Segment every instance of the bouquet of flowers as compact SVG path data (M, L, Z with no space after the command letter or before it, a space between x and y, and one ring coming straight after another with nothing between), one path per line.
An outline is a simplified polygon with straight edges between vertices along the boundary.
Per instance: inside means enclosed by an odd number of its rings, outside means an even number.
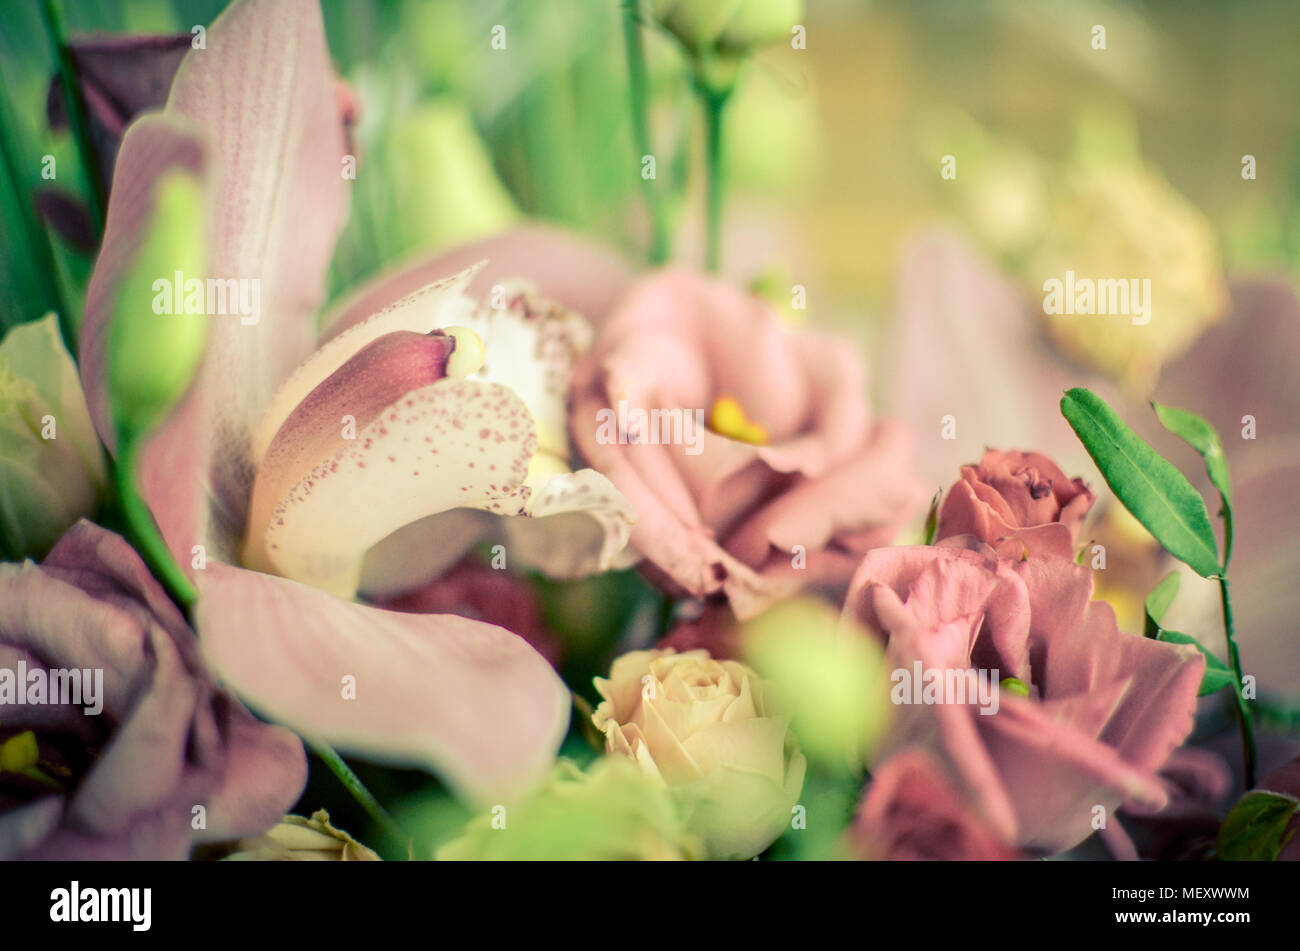
M233 0L213 22L167 35L73 35L52 1L40 26L56 54L45 110L83 184L48 175L24 226L43 256L92 262L87 279L58 266L48 288L7 295L0 386L0 857L224 859L761 859L1300 858L1300 723L1287 705L1297 652L1288 497L1299 487L1300 398L1293 379L1300 306L1286 281L1226 282L1205 221L1147 165L1078 160L1047 176L1035 225L985 236L983 252L948 231L927 233L907 249L892 316L871 344L811 313L805 282L723 266L745 237L726 218L728 175L775 146L744 116L758 51L800 58L810 47L799 0L609 0L584 12L608 21L583 61L592 116L569 111L534 72L494 155L453 96L422 105L365 61L339 73L328 41L358 8L307 0ZM527 143L612 117L605 159L633 240L622 246L521 216L552 217L555 176ZM484 62L543 56L581 41L519 3L493 23L457 20ZM937 177L951 181L958 163L1035 162L964 120L950 119L950 141ZM438 83L458 61L447 13L403 7ZM612 101L590 70L617 65ZM973 197L975 218L1012 200ZM394 157L414 141L418 166Z

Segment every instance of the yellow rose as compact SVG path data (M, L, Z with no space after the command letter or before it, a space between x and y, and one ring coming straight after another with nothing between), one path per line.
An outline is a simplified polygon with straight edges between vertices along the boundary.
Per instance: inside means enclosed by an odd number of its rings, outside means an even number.
M631 652L615 660L609 679L596 678L596 687L604 699L592 716L596 727L605 734L608 752L632 758L644 772L665 782L681 806L689 830L700 838L710 858L750 858L765 849L787 828L803 785L806 762L789 730L789 719L772 711L765 684L752 669L738 662L713 660L704 649L679 653L669 650Z

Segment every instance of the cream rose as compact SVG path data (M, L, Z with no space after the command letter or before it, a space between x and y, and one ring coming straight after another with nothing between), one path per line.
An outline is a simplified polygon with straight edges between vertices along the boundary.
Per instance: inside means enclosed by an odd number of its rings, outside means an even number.
M689 830L702 840L710 858L750 858L769 846L787 827L803 785L806 762L788 728L789 718L773 713L765 684L752 669L738 662L713 660L704 649L679 653L668 649L630 652L614 661L609 679L596 678L596 687L604 699L593 713L594 724L605 734L608 753L625 755L668 786L682 807Z
M330 823L328 811L318 809L309 819L296 815L286 815L281 822L261 836L242 840L236 845L236 851L225 858L229 861L380 861L380 857L373 851Z

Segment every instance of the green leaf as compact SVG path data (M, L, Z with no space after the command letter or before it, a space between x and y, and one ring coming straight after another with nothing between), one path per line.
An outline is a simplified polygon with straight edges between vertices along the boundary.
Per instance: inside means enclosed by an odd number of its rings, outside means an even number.
M1225 567L1228 562L1232 546L1232 517L1229 479L1225 453L1218 433L1210 423L1202 417L1189 411L1152 402L1152 406L1164 427L1191 445L1204 459L1209 477L1220 494L1225 522L1225 555L1223 561Z
M942 490L936 492L932 499L930 507L925 521L924 530L924 544L928 546L933 544L937 529L937 521L940 502L942 495Z
M1220 570L1216 542L1204 500L1181 472L1138 437L1101 398L1085 388L1067 390L1061 401L1061 411L1098 467L1110 488L1125 506L1169 552L1204 577L1215 576Z
M1288 795L1258 790L1246 794L1227 815L1220 829L1217 840L1217 856L1224 861L1274 861L1294 833L1287 834L1287 826L1300 805L1300 800Z
M1159 631L1159 624L1179 591L1180 585L1180 576L1176 570L1168 574L1150 593L1145 600L1146 628L1144 635L1148 637L1155 637Z
M1170 643L1194 645L1206 659L1206 670L1198 694L1203 696L1235 683L1233 671L1225 665L1213 654L1192 637L1183 633L1161 629L1159 633L1158 640Z
M1152 406L1164 427L1187 442L1204 458L1211 481L1226 500L1230 495L1228 474L1225 455L1219 436L1211 424L1201 416L1186 410L1153 402Z

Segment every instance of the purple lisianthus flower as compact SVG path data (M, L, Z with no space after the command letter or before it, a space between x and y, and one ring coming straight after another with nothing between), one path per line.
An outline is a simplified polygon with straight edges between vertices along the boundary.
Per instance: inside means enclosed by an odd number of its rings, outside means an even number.
M306 760L301 741L289 730L261 723L215 681L201 663L196 636L132 548L118 535L84 520L71 527L42 563L0 563L0 674L14 688L0 694L0 761L0 859L185 859L194 843L254 836L275 824L294 805L306 782ZM65 691L33 694L15 676L54 683L53 673L75 670L94 694L93 703L67 701Z

